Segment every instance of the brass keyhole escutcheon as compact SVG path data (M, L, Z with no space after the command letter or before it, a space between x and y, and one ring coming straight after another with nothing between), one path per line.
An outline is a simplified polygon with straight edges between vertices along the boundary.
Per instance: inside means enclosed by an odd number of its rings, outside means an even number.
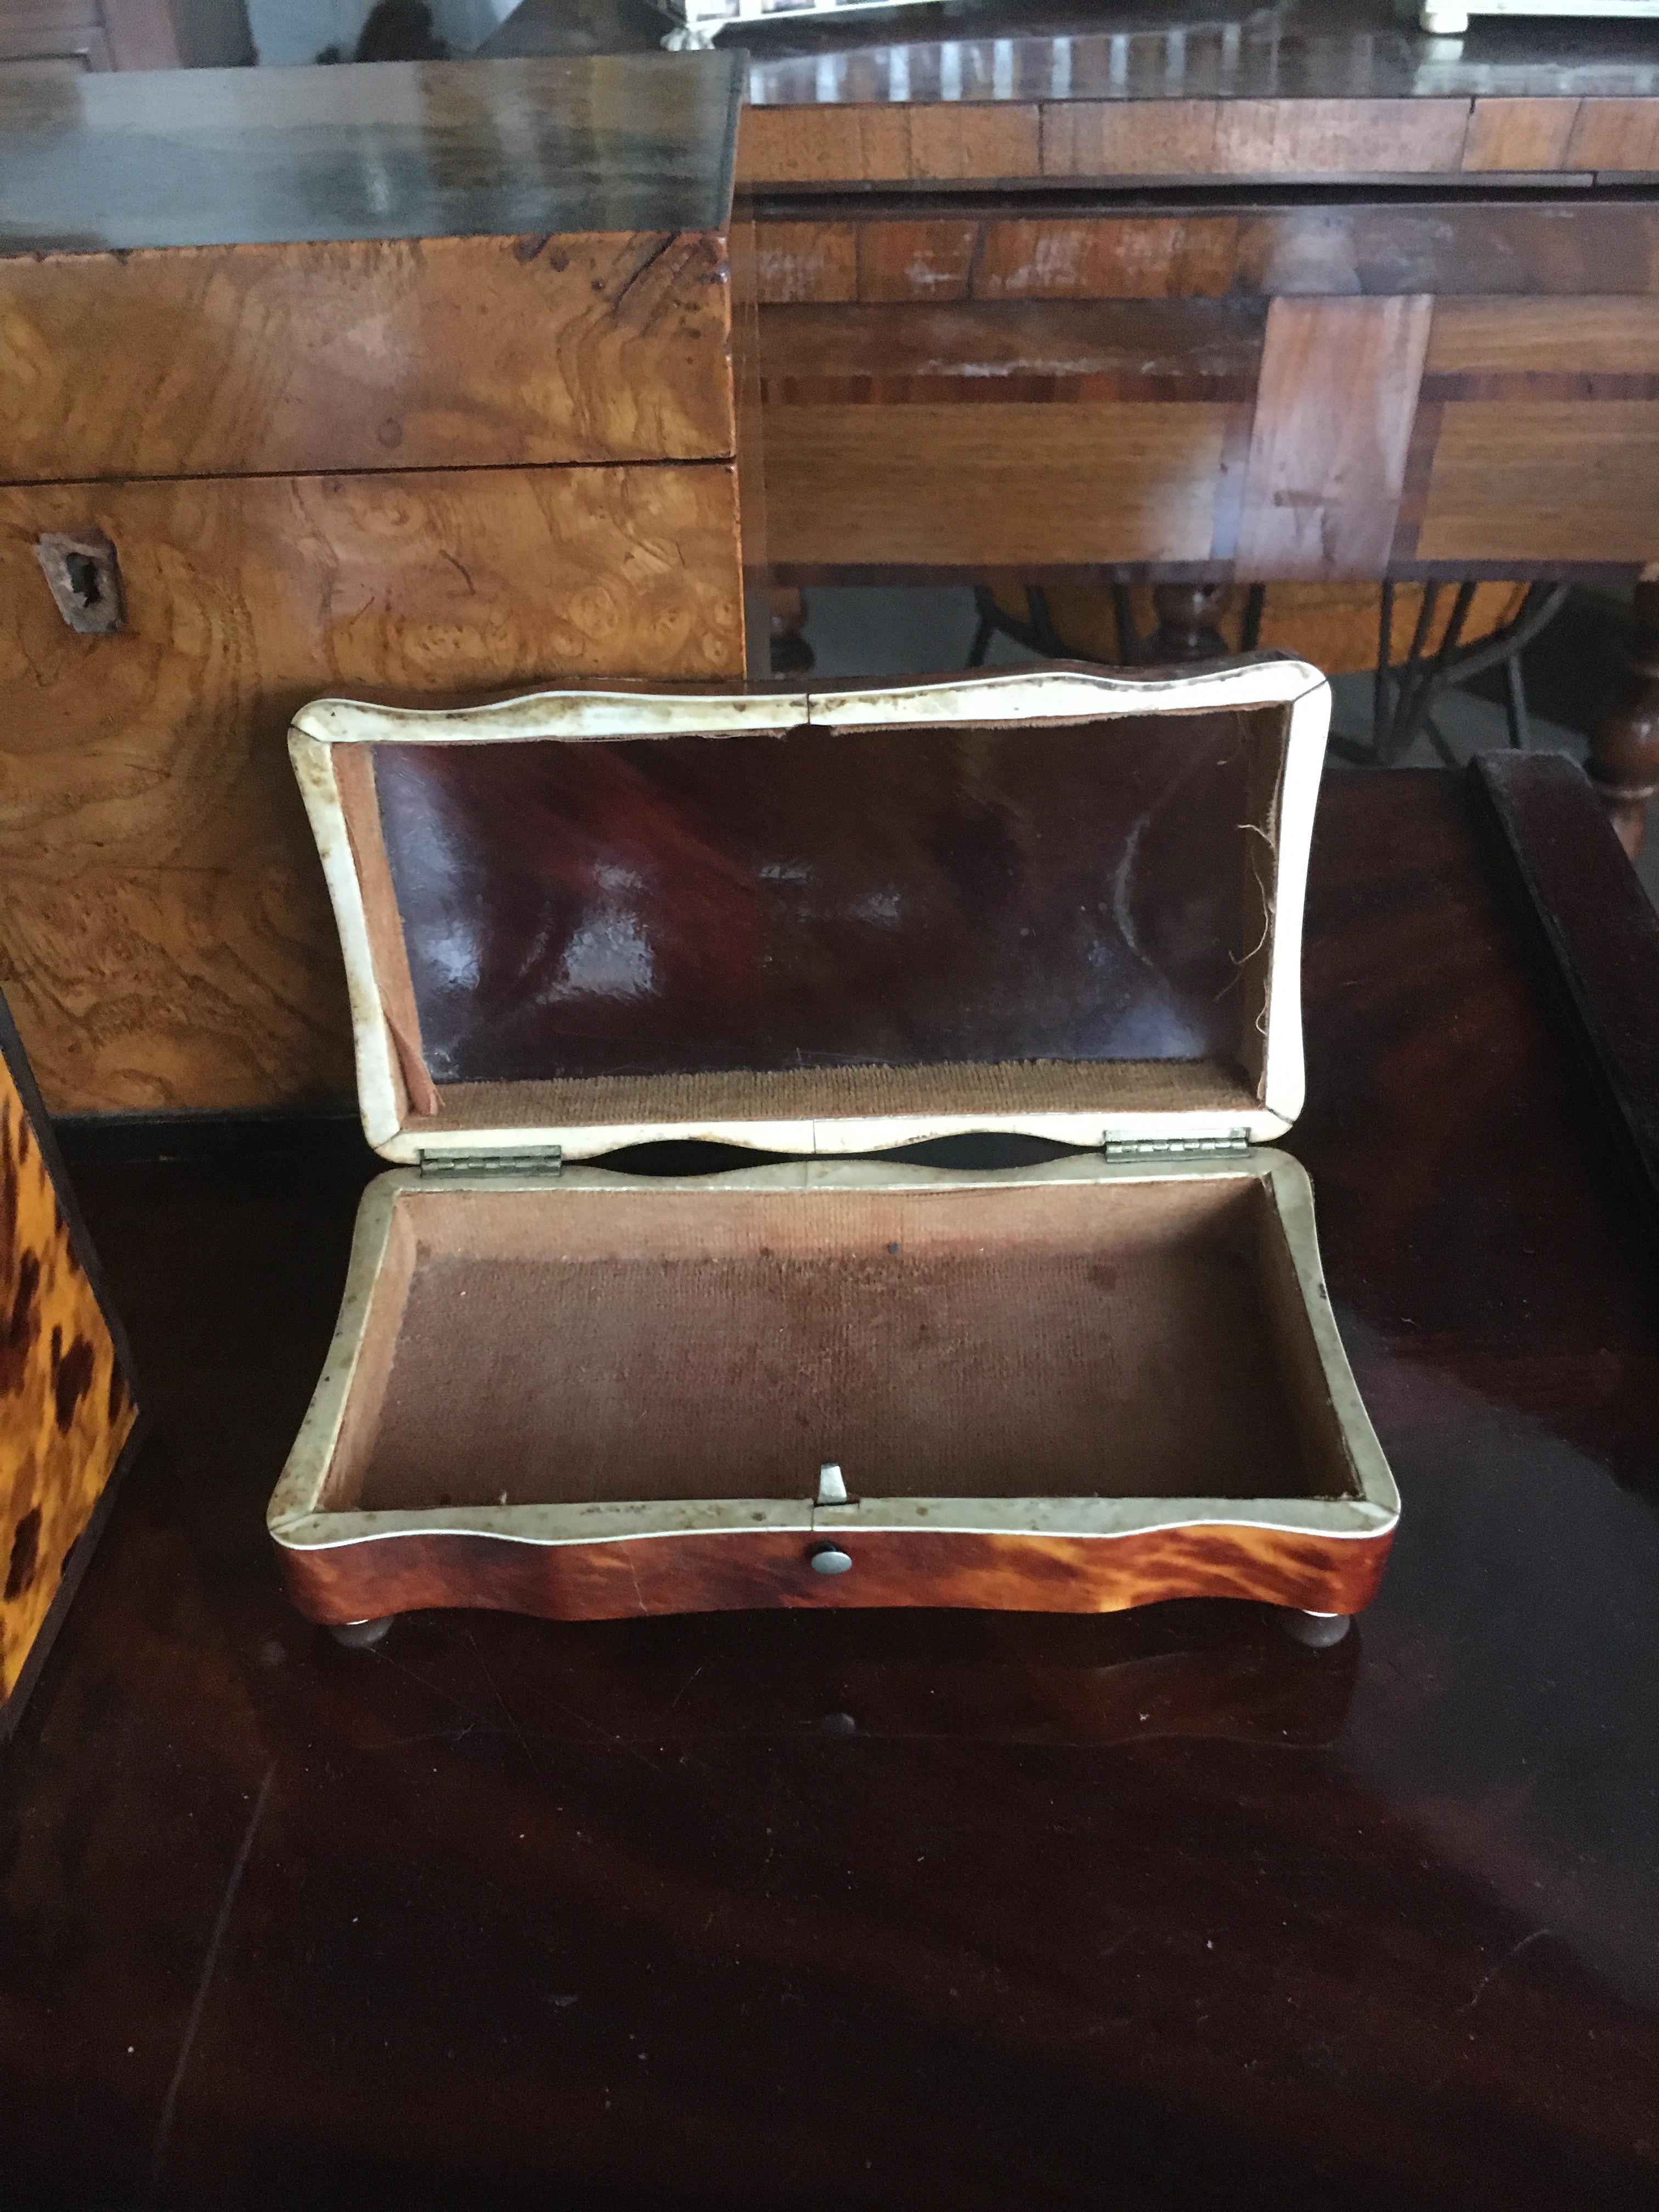
M79 533L45 533L37 540L36 555L58 611L72 630L82 635L110 635L125 627L125 604L115 547L101 532L90 530Z

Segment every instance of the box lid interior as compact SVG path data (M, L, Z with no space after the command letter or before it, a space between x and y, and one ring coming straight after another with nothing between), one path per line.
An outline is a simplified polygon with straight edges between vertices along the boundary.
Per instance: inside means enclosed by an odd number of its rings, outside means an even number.
M371 1144L401 1162L552 1151L579 1158L657 1137L705 1137L792 1153L861 1152L973 1129L1018 1130L1068 1143L1269 1140L1289 1127L1303 1099L1299 945L1308 850L1328 714L1328 687L1306 663L1263 659L1202 675L1125 679L1060 666L873 690L709 694L568 690L447 714L319 702L297 717L290 744L337 912L350 987L362 1118Z

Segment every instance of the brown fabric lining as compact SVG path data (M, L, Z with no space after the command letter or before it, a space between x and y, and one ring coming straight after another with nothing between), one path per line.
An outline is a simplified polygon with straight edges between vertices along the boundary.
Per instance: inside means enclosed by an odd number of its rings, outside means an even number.
M839 1460L852 1497L1342 1496L1344 1471L1297 1436L1275 1315L1263 1292L1261 1243L1279 1234L1270 1198L1253 1176L1232 1180L883 1192L410 1192L398 1204L416 1255L405 1303L393 1268L376 1297L362 1371L367 1389L325 1488L331 1506L408 1510L501 1503L811 1497L822 1461Z
M542 1082L439 1085L435 1114L422 1125L422 1133L514 1127L562 1129L595 1126L666 1125L717 1121L835 1120L850 1116L997 1115L1063 1112L1109 1114L1199 1111L1248 1113L1257 1103L1254 1089L1241 1068L1215 1059L1189 1061L1040 1062L915 1067L811 1068L767 1073L574 1079Z

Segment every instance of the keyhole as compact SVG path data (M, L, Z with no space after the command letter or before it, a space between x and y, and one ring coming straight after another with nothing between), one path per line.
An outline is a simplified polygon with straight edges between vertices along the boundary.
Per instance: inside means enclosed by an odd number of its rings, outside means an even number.
M75 534L46 532L38 539L35 552L58 611L70 629L82 635L111 635L125 627L123 594L115 549L101 532L90 528Z
M70 590L78 605L88 611L96 610L101 599L101 579L98 565L91 557L81 553L70 552L66 556L65 567Z

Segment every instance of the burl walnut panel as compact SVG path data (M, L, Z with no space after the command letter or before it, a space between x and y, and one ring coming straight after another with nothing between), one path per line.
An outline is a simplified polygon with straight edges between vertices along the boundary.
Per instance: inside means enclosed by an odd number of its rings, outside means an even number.
M653 53L507 62L0 77L0 967L54 1109L270 1108L350 1097L349 1031L339 951L282 742L297 706L338 689L434 705L570 677L740 678L744 666L735 360L747 301L728 252L739 66L732 56ZM44 533L112 542L125 612L112 635L85 635L55 608L34 551Z
M70 1553L86 1529L135 1423L136 1410L94 1291L80 1263L49 1171L10 1067L0 1056L0 1717L57 1595Z
M736 441L730 368L731 286L723 234L649 233L545 237L399 239L0 258L0 482L731 458Z
M425 704L545 682L550 673L740 678L744 648L735 469L712 462L685 466L443 471L37 487L0 491L0 752L6 799L0 833L0 942L16 1018L46 1097L56 1109L257 1107L351 1095L350 1036L337 939L284 744L289 720L305 700L337 690ZM94 527L115 545L125 602L125 625L114 635L76 635L59 616L34 554L40 534Z
M1326 1613L1356 1613L1371 1601L1382 1576L1393 1536L1334 1539L1218 1523L1107 1539L867 1531L747 1532L544 1547L463 1535L410 1535L280 1554L293 1601L313 1620L337 1623L436 1607L478 1606L567 1620L595 1620L684 1611L690 1590L702 1611L775 1607L957 1607L1062 1613L1109 1613L1176 1597L1224 1596ZM809 1565L811 1548L831 1540L854 1559L850 1571L827 1577Z

